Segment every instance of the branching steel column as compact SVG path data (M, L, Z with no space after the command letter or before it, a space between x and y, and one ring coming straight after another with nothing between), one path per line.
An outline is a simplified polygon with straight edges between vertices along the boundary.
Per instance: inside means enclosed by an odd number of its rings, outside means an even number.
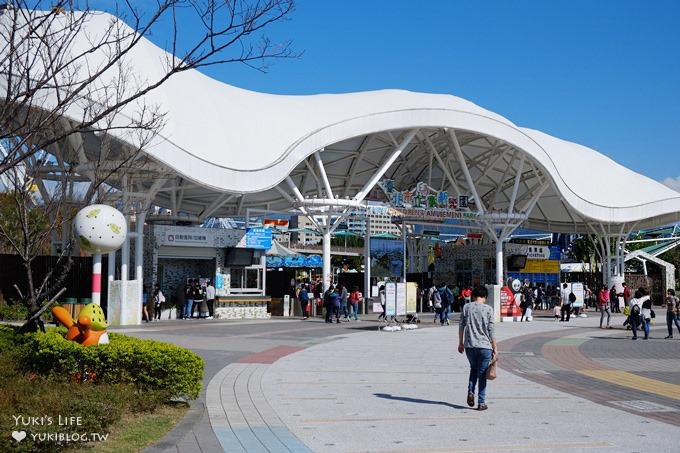
M354 198L357 202L361 202L387 171L415 136L419 129L410 130L402 142L393 152L390 156L376 172L373 176L362 188L355 196Z
M458 141L454 129L448 129L447 132L453 144L456 157L463 173L469 188L472 192L477 208L478 213L483 213L487 210L478 194L470 173L461 148Z
M327 198L335 199L335 195L333 194L329 179L326 171L319 151L315 151L314 155L317 167L321 175L326 193Z
M451 173L449 167L444 162L429 138L430 137L425 137L425 141L427 145L430 150L430 160L431 162L433 156L436 160L453 189L457 192L458 196L462 194L462 192L456 181L454 177ZM432 164L430 161L429 175L428 178L431 179ZM430 181L428 179L428 185L430 185Z
M525 161L526 155L525 153L521 153L520 161L518 166L510 201L508 207L508 213L510 214L513 212L520 183Z

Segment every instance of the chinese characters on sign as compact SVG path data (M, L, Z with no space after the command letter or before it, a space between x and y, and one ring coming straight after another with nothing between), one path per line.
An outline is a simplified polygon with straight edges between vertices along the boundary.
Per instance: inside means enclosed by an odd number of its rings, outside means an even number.
M395 190L393 180L387 179L382 182L383 188L390 198L391 212L392 216L397 217L422 218L431 218L465 220L474 220L478 214L469 210L469 197L465 195L460 195L456 197L450 196L447 191L436 191L423 182L417 182L415 189L399 191Z

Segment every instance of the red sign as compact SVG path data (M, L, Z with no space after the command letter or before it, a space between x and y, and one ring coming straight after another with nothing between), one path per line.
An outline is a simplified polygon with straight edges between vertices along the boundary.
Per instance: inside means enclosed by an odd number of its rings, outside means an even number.
M289 220L287 219L264 219L262 223L264 228L265 227L275 228L281 231L287 231L289 227Z
M513 317L522 315L521 310L516 303L513 291L507 286L503 286L500 291L501 310L500 308L501 317Z

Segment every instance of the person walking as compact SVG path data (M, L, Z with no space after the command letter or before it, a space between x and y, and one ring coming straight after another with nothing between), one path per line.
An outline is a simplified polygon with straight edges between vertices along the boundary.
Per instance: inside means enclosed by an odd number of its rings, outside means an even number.
M640 290L636 290L633 297L630 302L629 321L633 335L632 340L637 340L637 330L641 322L641 318L642 294Z
M666 317L668 331L668 335L663 339L673 339L673 322L680 332L680 300L675 295L675 291L672 289L667 289L667 296L665 300L667 310Z
M160 285L157 283L155 286L153 294L153 299L155 307L154 314L154 320L161 320L161 314L162 304L166 301L163 293L160 288Z
M193 313L194 307L198 313L197 318L203 318L207 316L207 305L205 302L204 292L200 285L200 281L198 278L193 280L192 290L193 306L189 316L193 317Z
M609 298L612 312L620 313L620 310L618 296L615 285L613 285L609 291Z
M323 298L324 302L324 306L326 310L325 319L325 323L332 323L332 318L334 314L338 323L339 323L339 311L340 303L338 298L338 294L334 291L334 286L331 284L328 289L324 294Z
M214 315L214 305L216 293L215 287L214 287L209 279L206 284L205 293L205 298L207 303L208 315L207 319L213 319Z
M547 308L545 297L545 292L543 288L543 284L539 283L536 287L535 292L536 303L537 309L544 310L548 309Z
M144 285L142 296L142 309L143 307L142 314L142 320L148 323L150 321L150 317L148 307L149 297L148 288Z
M379 287L379 292L378 292L381 308L382 306L382 313L378 316L378 321L385 320L386 322L386 297L385 288L384 284Z
M524 284L520 292L522 299L520 304L520 308L522 311L522 315L520 321L521 323L526 319L528 323L531 319L532 315L532 309L534 305L534 294L528 279L525 279Z
M340 313L345 321L349 321L348 306L348 302L349 294L347 289L344 284L340 284L339 286Z
M430 290L430 295L432 304L432 308L434 312L433 324L437 322L441 315L441 310L442 304L440 292L438 287L434 283Z
M358 286L354 286L352 291L349 297L350 308L351 306L350 318L353 316L356 321L359 321L358 316L359 307L359 303L363 300L362 294L359 290Z
M644 335L645 340L649 339L650 331L651 316L652 306L652 302L650 297L646 288L638 288L642 295L641 302L641 318Z
M589 308L599 308L598 303L594 303L592 299L593 298L593 294L591 290L587 284L585 285L584 286L584 311L588 309Z
M332 295L333 293L332 306L332 312L334 316L335 317L336 323L340 323L340 312L341 298L339 293L338 292L338 287L336 286L333 290ZM332 289L332 284L331 287Z
M302 313L302 320L306 320L311 312L311 307L308 289L307 290L307 285L303 283L298 294L298 298L300 302Z
M452 293L446 285L442 285L442 287L439 292L441 301L440 319L440 323L442 326L450 324L449 318L449 314L451 302L453 295Z
M622 282L623 291L621 294L624 300L624 306L629 306L631 297L631 292L626 282Z
M322 301L322 295L324 294L323 285L321 281L320 277L317 277L314 283L312 293L314 297L314 304L315 302L317 308L321 308L323 302Z
M193 295L194 291L193 290L193 286L194 282L193 279L189 279L185 287L185 291L184 292L185 296L185 301L183 315L183 319L187 319L191 318L193 309L194 302Z
M600 322L599 328L603 328L603 321L606 312L607 317L606 328L608 329L612 328L610 324L611 315L610 308L609 294L610 294L605 285L602 285L598 294L598 306L601 313Z
M459 327L459 336L458 353L465 352L470 365L470 370L468 383L467 404L473 408L475 404L475 388L478 383L477 409L481 411L488 409L486 402L486 392L487 384L486 371L493 356L497 354L497 347L494 328L494 315L492 307L486 304L488 290L482 286L477 286L472 293L472 303L465 304L461 312Z
M566 322L570 321L571 312L572 308L572 302L569 297L571 292L568 288L568 284L563 282L563 286L560 292L561 313L561 317L560 321L565 322L565 313L566 315Z

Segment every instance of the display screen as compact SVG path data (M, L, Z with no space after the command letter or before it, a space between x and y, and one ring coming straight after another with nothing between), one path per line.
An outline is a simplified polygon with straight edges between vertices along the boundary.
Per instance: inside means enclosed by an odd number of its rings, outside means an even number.
M232 266L248 266L252 265L253 261L254 249L248 248L240 248L234 247L226 249L225 256L225 266L229 267Z
M508 270L517 271L522 269L526 266L527 255L511 255L508 259Z

